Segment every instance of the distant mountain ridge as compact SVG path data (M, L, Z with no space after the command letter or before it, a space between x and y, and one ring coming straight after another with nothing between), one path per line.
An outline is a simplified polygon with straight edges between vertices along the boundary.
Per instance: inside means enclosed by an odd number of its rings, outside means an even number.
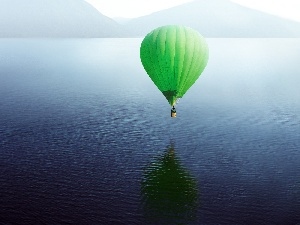
M228 0L195 0L192 2L188 3L168 9L164 10L145 16L134 19L130 21L125 25L129 36L143 36L156 27L169 24L180 24L192 27L197 30L206 37L288 37L300 37L300 23L299 23L271 15L239 5Z
M110 18L106 17L89 4L83 0L0 0L0 37L116 37L120 36L121 28L119 24Z
M117 37L142 37L156 27L169 24L179 24L189 26L197 30L206 37L233 37L249 38L254 37L259 38L272 37L283 38L281 37L296 38L300 38L300 23L295 22L241 6L228 0L197 0L145 16L133 19L128 21L124 18L116 18L116 21L102 14L89 4L83 0L0 0L0 38L29 37L53 37L57 38L70 37L79 38L84 37L88 38Z

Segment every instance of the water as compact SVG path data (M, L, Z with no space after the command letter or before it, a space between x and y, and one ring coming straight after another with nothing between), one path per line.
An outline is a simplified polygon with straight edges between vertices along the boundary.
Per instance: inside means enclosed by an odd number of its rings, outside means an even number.
M205 225L262 224L295 225L300 224L300 71L299 63L300 53L300 39L208 39L210 50L210 59L206 69L199 79L179 103L177 108L178 118L170 118L170 108L167 102L144 72L139 59L139 45L142 39L1 39L0 47L0 224L198 224Z

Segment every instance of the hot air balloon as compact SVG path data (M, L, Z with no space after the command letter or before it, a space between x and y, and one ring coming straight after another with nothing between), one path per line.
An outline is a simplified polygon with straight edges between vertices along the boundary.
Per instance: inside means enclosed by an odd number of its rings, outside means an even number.
M195 82L203 71L207 64L209 52L207 44L203 36L191 28L178 25L168 25L166 26L158 27L146 35L143 40L140 47L140 59L145 70L156 86L164 95L171 106L171 117L176 117L176 112L175 105L178 99L182 97Z

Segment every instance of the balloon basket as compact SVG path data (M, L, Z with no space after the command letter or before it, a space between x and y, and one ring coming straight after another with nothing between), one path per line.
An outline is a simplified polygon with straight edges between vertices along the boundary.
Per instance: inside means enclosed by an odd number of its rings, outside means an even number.
M176 112L171 112L171 117L176 117Z

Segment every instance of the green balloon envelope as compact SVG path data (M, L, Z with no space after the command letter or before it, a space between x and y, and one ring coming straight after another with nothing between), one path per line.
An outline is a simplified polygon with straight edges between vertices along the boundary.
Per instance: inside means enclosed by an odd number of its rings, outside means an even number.
M177 99L182 97L195 82L199 77L207 65L209 53L208 46L203 36L200 35L197 31L185 26L173 25L168 25L166 26L158 27L145 36L140 47L140 56L142 64L145 70L154 83L167 99L171 106L175 105Z

